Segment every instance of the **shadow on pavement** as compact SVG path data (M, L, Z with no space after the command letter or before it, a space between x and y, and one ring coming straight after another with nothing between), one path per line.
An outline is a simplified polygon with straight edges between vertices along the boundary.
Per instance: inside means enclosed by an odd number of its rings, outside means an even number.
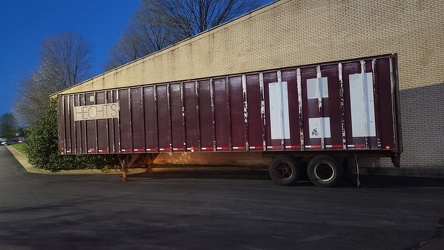
M419 177L397 176L370 175L359 175L360 187L371 188L397 188L420 187L444 187L444 179L442 178ZM343 187L356 187L357 177L356 175L346 175L343 182Z
M157 172L150 176L145 173L131 174L130 179L144 178L163 179L185 178L196 179L216 179L261 180L271 180L269 176L268 172L265 168L264 170L248 170L234 171L214 170L206 171L202 170L186 171L173 171ZM415 177L397 176L369 175L359 175L360 184L360 188L397 188L420 187L444 187L444 178ZM352 188L357 187L357 175L347 174L344 177L342 182L338 188ZM306 176L303 176L297 186L310 186L312 185Z
M128 177L133 178L152 178L159 179L178 178L215 179L234 179L257 180L270 180L267 170L248 170L234 171L212 170L208 171L198 170L193 171L173 171L157 172L151 176L144 173L132 174Z

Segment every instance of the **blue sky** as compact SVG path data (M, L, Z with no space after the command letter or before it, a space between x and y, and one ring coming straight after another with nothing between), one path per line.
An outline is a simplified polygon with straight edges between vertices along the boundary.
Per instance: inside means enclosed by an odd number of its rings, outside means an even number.
M116 44L129 19L138 6L138 0L0 0L0 23L2 28L0 32L0 116L5 113L9 113L14 103L15 98L19 98L17 91L17 82L32 72L39 64L39 54L40 45L43 39L69 30L82 35L92 47L91 55L93 67L91 72L92 76L102 73L102 67L106 59L110 46ZM263 0L266 4L272 0Z
M121 33L127 25L128 20L138 5L138 0L28 0L0 0L0 21L2 28L0 32L0 115L10 112L17 94L17 82L35 69L39 63L39 51L42 40L46 37L56 35L64 31L70 30L83 36L92 47L91 59L93 64L92 75L102 74L102 67L110 47L116 43Z

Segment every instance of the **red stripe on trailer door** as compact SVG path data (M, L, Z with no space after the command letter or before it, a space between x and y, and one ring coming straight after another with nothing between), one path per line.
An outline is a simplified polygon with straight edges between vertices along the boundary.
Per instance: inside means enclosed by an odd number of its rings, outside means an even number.
M217 150L226 150L224 151L231 149L227 146L223 146L221 147L217 147Z
M201 150L204 151L212 151L215 149L212 147L202 147Z

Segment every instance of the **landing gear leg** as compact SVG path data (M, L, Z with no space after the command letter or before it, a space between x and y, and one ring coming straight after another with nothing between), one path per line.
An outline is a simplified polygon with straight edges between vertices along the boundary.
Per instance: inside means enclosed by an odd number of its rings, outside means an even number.
M128 180L128 170L139 157L141 155L137 154L132 154L134 155L125 155L123 159L123 157L118 159L121 161L122 171L122 181L124 182Z

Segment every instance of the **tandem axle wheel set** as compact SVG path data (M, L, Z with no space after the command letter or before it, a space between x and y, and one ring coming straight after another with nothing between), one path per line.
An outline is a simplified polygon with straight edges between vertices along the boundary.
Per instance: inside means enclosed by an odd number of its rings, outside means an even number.
M318 155L310 159L306 167L300 159L291 155L285 154L274 157L269 167L269 175L274 182L279 185L295 185L304 175L304 171L306 171L308 177L313 184L319 187L333 187L339 184L342 178L344 172L344 168L335 157L325 154Z

